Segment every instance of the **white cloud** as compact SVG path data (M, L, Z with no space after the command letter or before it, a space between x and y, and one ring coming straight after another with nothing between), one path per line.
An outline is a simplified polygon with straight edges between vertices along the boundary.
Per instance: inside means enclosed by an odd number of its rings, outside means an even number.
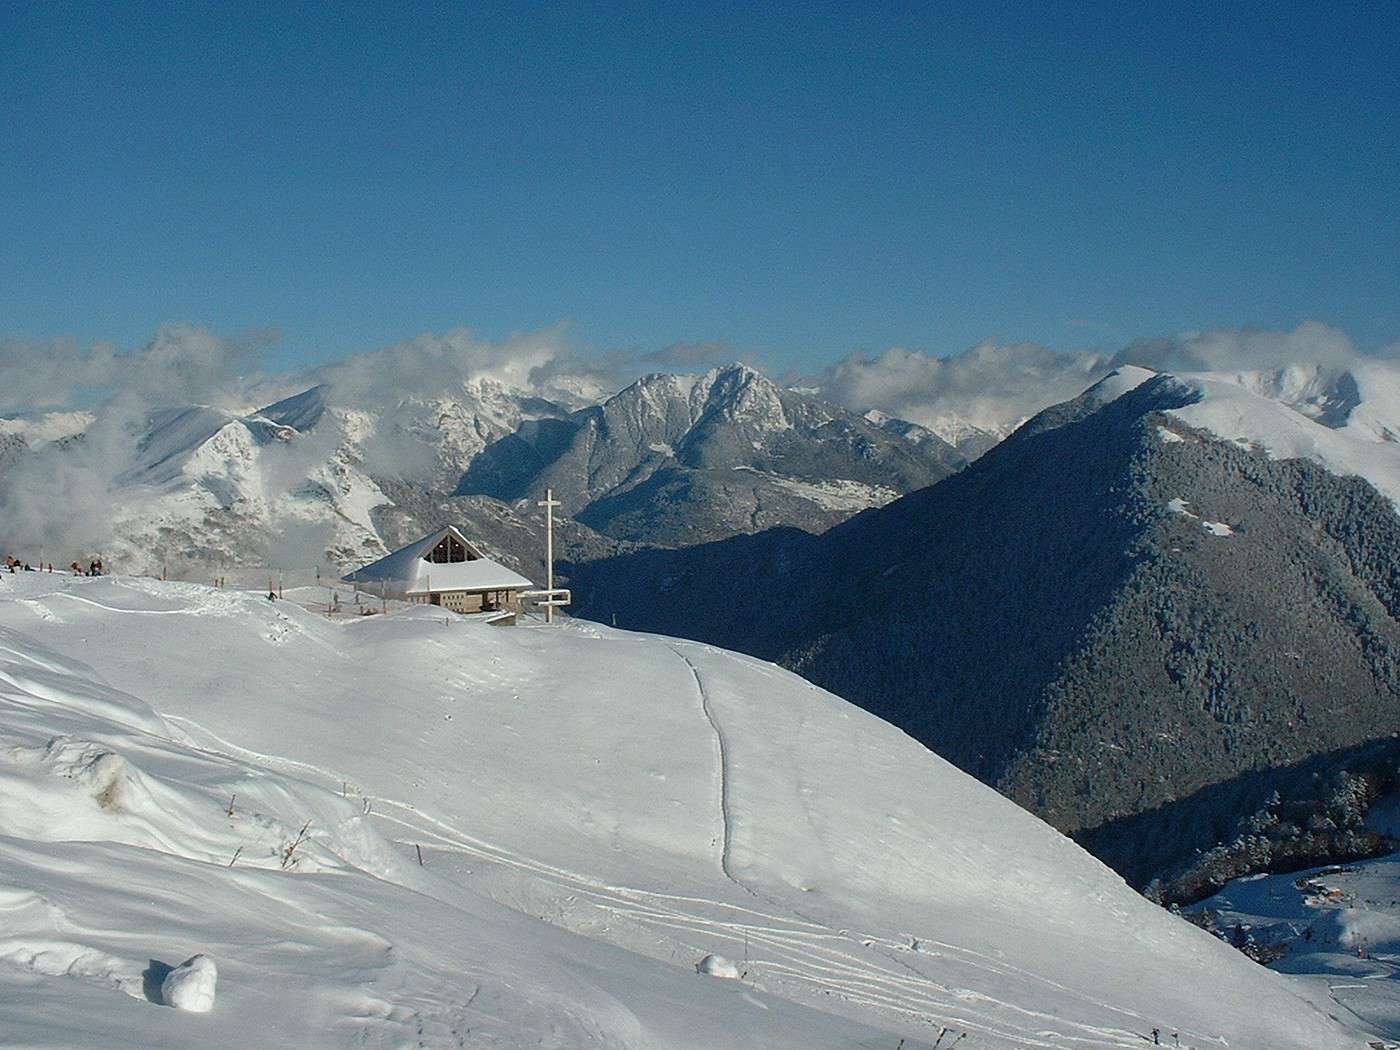
M46 340L0 339L0 372L6 379L0 386L0 412L20 412L131 397L149 404L228 403L241 397L243 384L254 375L260 353L271 337L263 333L237 339L220 338L201 328L188 325L166 325L158 329L148 344L121 354L108 342L94 342L84 348L68 337Z
M1350 338L1340 330L1316 321L1306 321L1290 331L1255 328L1220 329L1189 333L1169 338L1137 341L1128 345L1114 357L1115 363L1130 363L1165 371L1243 371L1266 370L1293 364L1310 364L1342 368L1358 356Z
M1344 331L1309 320L1290 330L1250 328L1205 330L1167 338L1135 341L1111 356L1089 351L1060 352L1032 343L1001 345L988 342L946 358L895 347L876 357L854 354L827 368L814 383L830 399L858 411L874 409L932 427L953 415L988 430L1006 427L1048 406L1071 398L1119 364L1134 364L1164 371L1217 371L1264 370L1299 363L1342 368L1359 356Z
M736 356L730 344L723 340L674 342L661 349L641 355L639 359L644 364L658 364L669 368L688 369L704 369L714 365L726 364L734 360Z
M376 403L387 397L401 398L434 395L477 378L492 379L512 388L529 388L533 370L546 367L568 353L563 325L514 336L500 344L478 339L469 328L457 328L441 334L427 333L372 351L359 354L318 370L317 381L329 383L340 396L359 403Z
M1074 397L1107 369L1107 358L1093 353L1061 353L1033 343L1001 345L987 342L946 358L900 348L891 349L877 357L854 354L827 368L814 384L829 398L856 411L877 410L934 428L952 415L985 429L994 429L1019 420L1052 403Z

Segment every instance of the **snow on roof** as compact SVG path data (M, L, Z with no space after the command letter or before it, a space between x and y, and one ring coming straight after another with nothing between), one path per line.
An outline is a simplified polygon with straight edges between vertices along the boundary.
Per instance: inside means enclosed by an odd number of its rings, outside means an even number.
M433 591L481 591L530 588L531 581L483 555L478 547L453 526L447 525L342 578L347 582L383 583L394 592L404 594L427 593L430 581ZM469 561L440 563L425 561L423 557L448 535L456 538L469 552Z

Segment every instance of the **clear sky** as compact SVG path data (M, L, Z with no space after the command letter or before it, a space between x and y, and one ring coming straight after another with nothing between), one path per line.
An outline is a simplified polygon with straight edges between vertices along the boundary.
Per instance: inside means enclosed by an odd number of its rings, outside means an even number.
M1068 4L606 5L97 3L89 6L0 0L0 333L35 338L65 334L135 346L164 321L192 321L225 333L278 329L277 364L309 363L464 324L492 339L565 320L582 349L649 352L679 341L726 340L739 355L806 371L853 350L904 346L950 354L984 338L1114 348L1131 338L1236 324L1288 327L1310 317L1344 328L1363 350L1400 340L1400 4Z

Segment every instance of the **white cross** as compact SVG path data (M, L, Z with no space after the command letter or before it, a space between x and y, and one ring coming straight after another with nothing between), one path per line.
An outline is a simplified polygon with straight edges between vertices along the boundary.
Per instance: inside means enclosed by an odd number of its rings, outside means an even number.
M546 566L547 572L546 591L554 592L553 569L553 509L562 506L561 502L553 498L552 488L546 490L546 500L538 502L538 506L545 508L546 512ZM555 606L552 600L546 604L546 623L553 624Z

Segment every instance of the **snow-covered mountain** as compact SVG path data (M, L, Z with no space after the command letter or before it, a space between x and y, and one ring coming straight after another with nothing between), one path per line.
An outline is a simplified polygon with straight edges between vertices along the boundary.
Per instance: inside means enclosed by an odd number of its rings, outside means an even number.
M979 427L953 413L945 413L923 425L894 417L878 409L871 409L862 414L870 422L917 444L933 439L949 445L970 461L989 449L1016 429L1023 419L1011 424L987 428Z
M255 594L139 579L21 573L0 578L0 910L0 1027L7 1041L34 1047L450 1046L908 1048L1139 1047L1154 1040L1183 1047L1361 1048L1368 1030L1312 1001L1308 984L1273 973L1141 897L1071 842L879 720L776 667L705 646L584 624L502 630L425 607L333 620L295 604L328 596L309 587L273 604ZM198 954L213 962L210 1013L170 1010L168 971Z
M1169 375L1125 366L1071 401L1042 412L960 474L814 537L784 529L676 552L640 552L576 567L571 576L582 613L628 626L686 635L774 659L902 727L943 755L1082 840L1140 883L1215 844L1292 763L1392 734L1400 704L1400 592L1394 567L1399 547L1400 445L1390 439L1395 371L1377 365L1333 374L1315 371ZM781 616L770 608L773 594L783 595Z
M670 544L694 542L786 523L818 530L943 477L965 464L965 456L920 427L902 435L806 393L782 388L746 365L734 365L697 375L650 374L600 404L562 419L534 420L485 450L464 474L458 494L484 494L507 500L540 497L547 487L575 507L578 520L622 541Z
M82 433L92 424L94 417L90 411L76 410L67 411L44 412L0 419L0 435L13 437L28 447L37 447Z
M296 565L361 563L446 519L462 524L500 558L531 575L543 549L530 500L553 483L572 518L561 538L562 550L581 557L614 551L620 541L667 543L723 536L782 523L820 529L942 476L963 460L942 442L899 437L813 398L787 392L740 366L701 376L652 376L593 407L585 399L597 391L580 384L516 382L480 374L430 393L397 392L392 375L367 383L362 365L348 380L332 365L315 385L262 408L233 410L203 404L161 408L139 405L46 421L15 420L0 435L0 467L10 483L0 497L0 533L30 560L85 560L97 553L128 570L198 573L238 564Z

